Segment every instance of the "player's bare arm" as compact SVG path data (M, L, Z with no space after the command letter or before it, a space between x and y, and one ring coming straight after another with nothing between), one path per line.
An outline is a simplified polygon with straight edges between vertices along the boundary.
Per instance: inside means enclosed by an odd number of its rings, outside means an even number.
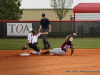
M29 43L29 41L28 39L25 46L26 48Z
M29 40L27 40L26 45L22 47L22 51L23 50L27 49L27 45L29 44Z
M49 24L49 34L51 31L51 24Z
M44 35L49 33L47 32L45 33L41 33L41 35Z
M71 56L73 56L74 49L72 47L71 50Z
M42 25L40 25L39 31L39 33L42 27Z

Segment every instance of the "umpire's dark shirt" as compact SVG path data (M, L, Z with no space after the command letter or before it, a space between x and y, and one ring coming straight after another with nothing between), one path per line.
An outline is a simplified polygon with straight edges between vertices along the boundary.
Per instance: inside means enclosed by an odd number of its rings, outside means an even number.
M42 28L47 29L49 28L49 23L50 25L49 19L45 18L46 19L41 19L41 22Z

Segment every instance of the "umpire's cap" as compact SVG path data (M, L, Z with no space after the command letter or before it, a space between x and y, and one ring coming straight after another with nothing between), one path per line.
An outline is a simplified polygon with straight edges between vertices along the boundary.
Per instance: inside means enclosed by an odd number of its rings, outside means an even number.
M45 17L45 14L43 12L42 17Z

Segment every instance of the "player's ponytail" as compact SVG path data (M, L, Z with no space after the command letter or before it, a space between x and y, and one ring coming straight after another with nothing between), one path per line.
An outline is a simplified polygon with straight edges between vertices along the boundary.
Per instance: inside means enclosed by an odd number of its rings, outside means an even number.
M68 42L71 36L70 34L67 39Z
M32 29L32 34L36 35L39 34L37 31L33 30Z

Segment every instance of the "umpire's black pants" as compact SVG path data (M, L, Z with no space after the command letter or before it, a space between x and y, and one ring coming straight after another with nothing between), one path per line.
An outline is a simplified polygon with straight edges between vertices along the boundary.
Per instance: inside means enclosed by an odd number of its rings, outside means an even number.
M30 48L32 48L36 51L40 52L40 50L38 46L38 43L32 43L34 44L30 43L28 44Z

